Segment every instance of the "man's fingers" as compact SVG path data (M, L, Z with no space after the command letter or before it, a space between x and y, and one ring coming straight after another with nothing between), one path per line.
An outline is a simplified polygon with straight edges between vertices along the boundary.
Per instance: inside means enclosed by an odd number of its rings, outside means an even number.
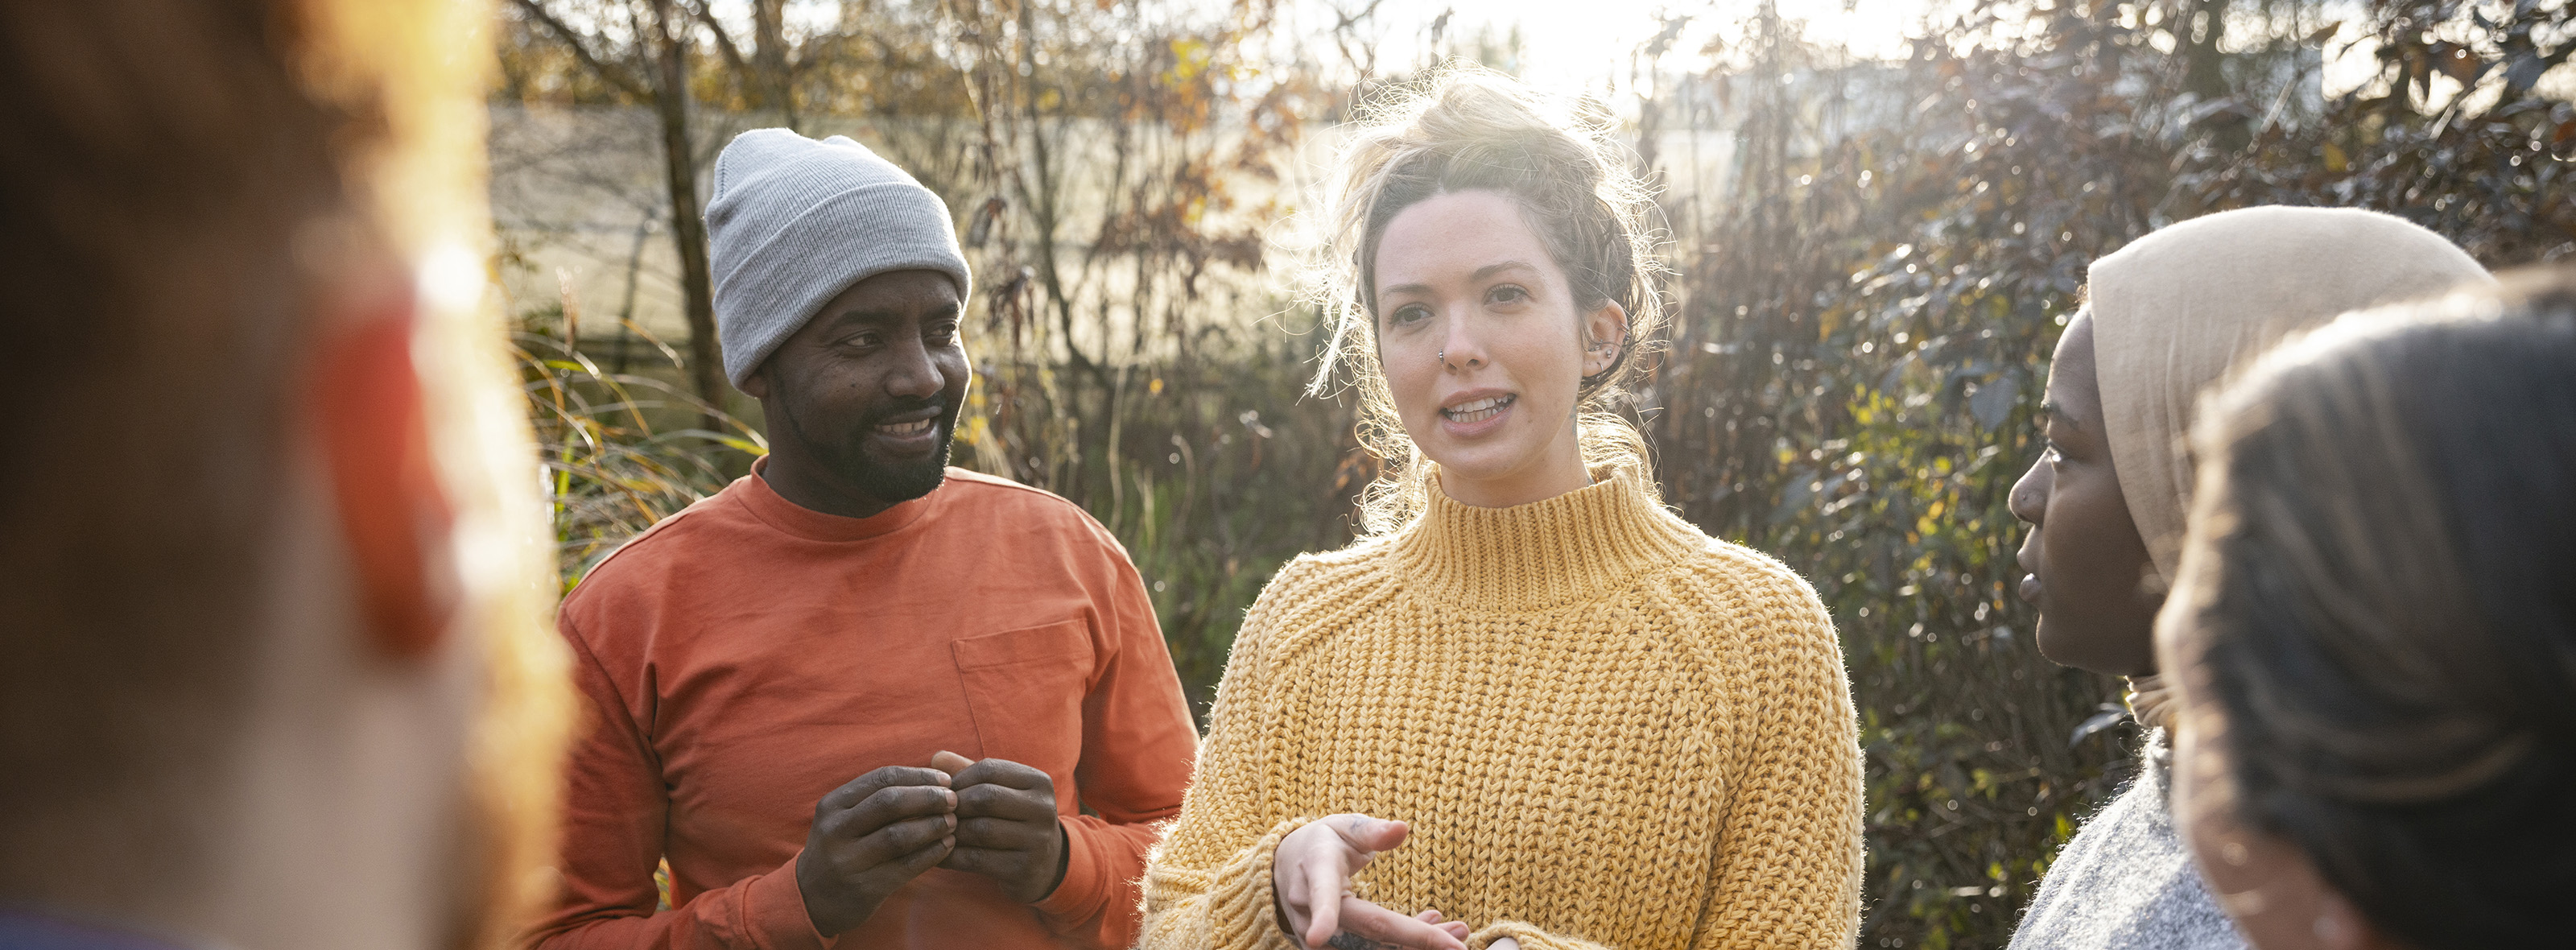
M953 838L942 837L901 857L897 864L907 876L916 876L944 862L955 850Z
M881 790L891 787L926 786L947 787L950 783L949 775L935 769L889 766L873 770L856 778L822 797L817 806L818 813L842 810L855 806Z
M953 840L945 837L932 837L928 842L908 852L892 855L886 860L870 864L858 874L864 877L872 877L897 887L940 865L953 850Z
M855 806L835 816L842 823L836 827L851 836L864 836L894 823L914 818L930 816L953 817L956 794L947 788L936 786L904 786L880 789Z
M944 750L936 753L931 761L931 767L953 776L973 764L973 760L956 753Z
M960 785L957 791L957 812L962 817L989 817L1025 822L1051 821L1057 817L1056 803L1051 793L1015 789L995 784Z
M961 810L955 835L963 846L1020 851L1038 850L1051 843L1059 834L1050 814L1046 824L990 817L966 817Z
M860 874L883 865L904 863L907 856L945 841L953 841L952 816L938 815L910 819L889 824L864 835L855 836L851 844L840 853L845 856L838 863L845 874Z
M954 841L953 817L941 815L915 818L890 824L862 837L859 842L863 858L874 858L870 863L881 863L898 860L903 856L941 841Z
M989 877L1022 872L1029 859L1024 851L970 846L961 841L938 865L949 869L984 875Z
M1052 795L1052 780L1044 771L1013 761L995 758L987 758L975 762L954 773L953 786L962 789L977 784L991 784L1024 791L1044 790Z
M937 865L943 868L970 873L983 873L980 869L990 867L992 854L991 850L961 843L955 847L951 848Z
M1382 943L1419 950L1465 950L1463 939L1446 927L1415 917L1406 916L1360 898L1346 896L1340 902L1341 928Z

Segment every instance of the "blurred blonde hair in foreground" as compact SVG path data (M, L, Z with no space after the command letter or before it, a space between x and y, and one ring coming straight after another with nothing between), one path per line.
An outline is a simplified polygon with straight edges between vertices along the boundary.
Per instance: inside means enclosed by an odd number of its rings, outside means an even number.
M128 926L180 940L254 946L499 947L543 893L568 705L561 645L544 626L554 591L529 438L508 378L488 289L482 109L492 18L483 0L89 0L0 6L0 284L10 296L0 387L18 441L0 482L0 875L0 907Z

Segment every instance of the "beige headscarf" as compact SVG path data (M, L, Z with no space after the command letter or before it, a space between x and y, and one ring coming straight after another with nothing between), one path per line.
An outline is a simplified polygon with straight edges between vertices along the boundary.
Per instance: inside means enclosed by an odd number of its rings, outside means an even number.
M2492 286L2493 278L2466 253L2435 233L2397 217L2363 210L2267 206L2214 213L2155 231L2092 264L2088 277L2102 408L2112 457L2126 502L2159 574L2168 584L2176 575L2193 472L2184 444L2201 391L2227 379L2283 336L2323 323L2345 311L2442 293L2467 281Z

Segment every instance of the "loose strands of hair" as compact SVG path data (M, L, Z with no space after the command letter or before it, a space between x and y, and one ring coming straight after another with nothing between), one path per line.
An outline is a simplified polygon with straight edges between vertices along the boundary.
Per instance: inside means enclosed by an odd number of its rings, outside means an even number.
M2213 399L2194 437L2204 465L2184 610L2187 652L2207 674L2185 686L2213 693L2234 781L2229 806L2246 825L2294 841L2332 885L2408 944L2427 948L2538 945L2557 931L2548 889L2576 874L2563 788L2576 776L2576 713L2563 700L2576 689L2576 595L2564 578L2576 559L2576 502L2565 491L2576 465L2576 283L2563 278L2504 306L2466 300L2349 318L2267 356L2242 384Z
M1580 381L1578 416L1584 462L1589 467L1647 462L1649 448L1642 434L1612 410L1657 338L1665 315L1657 281L1667 272L1654 252L1660 237L1651 191L1631 169L1632 156L1611 138L1612 122L1595 103L1553 101L1498 73L1452 63L1415 84L1392 89L1363 109L1361 126L1342 153L1325 205L1332 210L1310 283L1331 331L1308 394L1330 395L1344 375L1361 396L1359 440L1385 467L1361 497L1361 525L1370 534L1404 526L1428 504L1420 455L1395 412L1375 347L1374 265L1380 239L1391 220L1408 206L1443 193L1489 189L1509 195L1571 283L1581 309L1616 302L1629 318L1610 368Z

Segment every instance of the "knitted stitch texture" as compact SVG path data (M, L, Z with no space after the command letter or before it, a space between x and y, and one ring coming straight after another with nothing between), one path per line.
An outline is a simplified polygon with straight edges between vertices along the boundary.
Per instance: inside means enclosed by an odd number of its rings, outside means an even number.
M2164 728L2150 728L2135 782L2088 821L2056 856L2009 945L2012 950L2243 950L2245 943L2201 878L2169 808L2170 763Z
M1466 507L1433 490L1428 511L1403 531L1290 563L1261 594L1235 641L1185 806L1146 868L1142 948L1157 950L1293 947L1274 917L1271 854L1287 832L1327 813L1359 812L1412 824L1407 844L1378 856L1355 880L1359 895L1406 914L1431 907L1476 929L1471 948L1509 934L1527 948L1847 948L1857 933L1863 787L1854 716L1834 627L1810 586L1779 562L1706 536L1657 505L1634 467L1620 467L1592 486L1537 503L1502 509Z

